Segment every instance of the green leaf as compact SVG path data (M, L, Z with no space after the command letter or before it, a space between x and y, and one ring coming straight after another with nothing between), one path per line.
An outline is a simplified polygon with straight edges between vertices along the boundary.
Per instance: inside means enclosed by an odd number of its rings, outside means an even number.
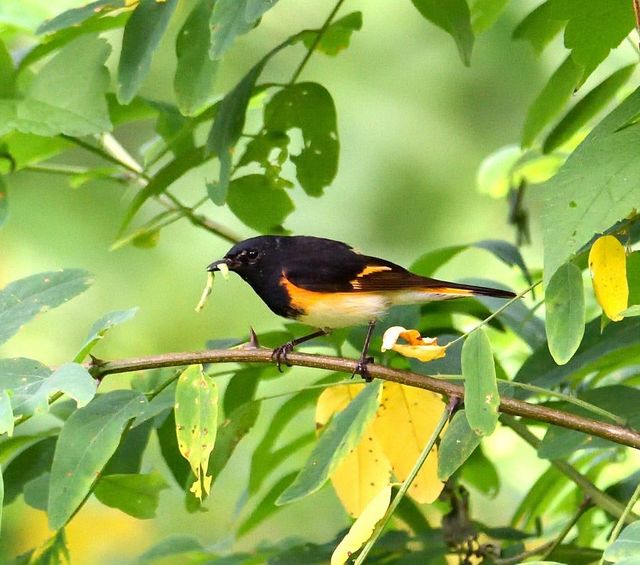
M128 390L117 390L98 396L85 407L78 410L72 414L63 427L57 443L52 465L48 506L50 527L56 530L64 526L83 502L104 466L115 451L128 421L141 413L147 405L146 398L141 394Z
M93 324L85 341L74 358L77 363L81 362L92 351L94 347L105 335L113 326L123 323L131 319L136 315L139 308L135 307L127 310L114 311L106 314L99 319Z
M113 10L121 8L125 6L125 0L98 0L81 7L68 10L45 22L38 28L36 34L45 34L72 27L77 26L97 14L103 15Z
M334 104L330 94L324 87L316 83L306 82L287 86L276 93L265 107L264 114L264 127L270 132L283 134L293 128L298 128L302 131L303 145L299 154L290 156L291 161L296 165L296 175L303 189L311 196L321 196L324 187L332 182L337 172L339 147L336 112Z
M231 457L238 444L242 439L253 427L258 417L261 405L261 401L252 401L239 406L222 422L217 431L216 445L210 458L209 468L214 481L222 471Z
M559 267L574 255L597 233L602 233L618 221L628 216L637 208L640 201L640 162L634 149L640 142L640 123L624 127L628 121L640 112L640 88L632 94L596 126L589 135L570 156L556 175L536 191L534 197L542 206L542 220L544 251L544 274L546 283Z
M513 39L522 39L528 41L536 52L539 55L544 49L565 26L567 20L557 19L554 8L554 0L547 0L538 6L523 19L513 32Z
M200 500L209 493L212 477L207 475L210 456L214 448L217 433L218 411L218 389L214 380L204 374L201 365L190 365L179 377L175 394L175 410L176 432L180 452L189 463L196 479L191 488L191 492Z
M624 528L616 540L604 550L604 560L616 563L623 562L631 565L633 560L640 559L640 521L635 521Z
M465 413L469 424L475 433L482 435L491 435L495 429L499 416L498 409L500 402L500 398L497 386L495 366L490 342L483 329L479 329L466 337L462 349L462 374L465 380Z
M244 34L251 30L262 15L276 4L278 0L217 0L210 19L211 39L210 56L213 60L220 58L232 45L237 36Z
M3 388L0 391L0 434L6 433L10 438L13 434L14 428L14 416L10 398L7 390Z
M222 405L225 415L229 415L237 408L253 400L263 372L264 367L250 367L238 370L230 379L225 390Z
M464 482L470 484L481 492L486 496L493 499L500 492L500 478L495 466L492 462L484 453L481 446L475 449L465 462L461 477ZM473 438L467 437L467 441L473 442ZM477 435L469 429L473 435ZM439 457L442 458L441 451Z
M61 305L82 292L93 282L91 276L87 271L76 269L67 269L54 272L46 272L24 278L11 283L0 291L0 344L5 342L16 333L21 327L32 319L38 314Z
M381 382L376 380L366 386L364 390L343 410L332 418L316 445L309 459L294 481L275 502L279 505L283 505L305 497L319 490L341 461L358 442L366 427L373 418L378 407L382 389Z
M468 248L466 245L458 245L438 249L428 252L423 255L410 266L411 271L424 276L431 276L438 270L461 252Z
M2 515L2 511L4 503L4 482L2 473L2 469L0 467L0 533L1 531Z
M464 410L460 410L454 416L448 426L441 440L438 453L438 477L441 481L445 481L470 457L481 441L481 436L474 432L471 428Z
M558 269L551 279L545 291L546 316L545 321L549 351L558 365L564 365L571 359L580 346L585 330L585 311L584 292L581 272L579 268L571 263L567 263Z
M26 484L50 470L57 438L58 437L48 437L38 441L24 450L15 457L5 466L3 471L5 494L5 505L9 504L17 498L23 491Z
M47 472L31 480L25 484L23 490L24 502L33 508L38 510L47 511L48 493L49 487L50 473Z
M350 42L351 37L354 31L359 31L362 27L362 12L356 11L349 14L335 21L327 28L316 46L317 50L329 56L335 56L340 52L348 47ZM302 40L308 49L312 46L317 37L318 32L314 30L306 30L302 35Z
M101 472L102 476L117 474L135 474L140 472L142 465L143 456L149 442L153 423L147 419L146 423L130 428Z
M154 0L140 0L140 2L127 22L124 31L120 59L118 67L118 88L117 92L118 100L124 104L131 102L149 72L152 57L156 50L167 28L170 19L177 5L177 0L165 0L161 2Z
M628 307L627 312L632 309L638 310L637 305L638 305L640 305L640 251L635 251L628 255L627 260L627 278L629 289L629 294L628 301L629 305L636 305Z
M280 226L289 214L294 210L294 206L288 194L283 190L271 188L269 181L265 176L255 174L237 178L230 183L227 201L229 208L243 223L261 233L273 233L281 230Z
M79 364L70 362L62 365L51 374L35 394L43 396L42 401L45 402L49 395L54 392L61 391L75 400L77 404L78 408L85 406L94 398L97 388L97 382L89 373L86 368Z
M425 18L451 35L456 43L461 59L466 66L470 66L472 48L474 43L474 37L471 25L469 8L467 4L466 0L412 0L412 2L424 18Z
M28 565L65 565L70 563L70 557L66 542L66 537L64 529L54 533L54 536L46 541L43 545L34 551L29 558Z
M16 73L15 68L11 54L4 42L0 38L0 99L5 98L12 98L15 94Z
M297 473L293 471L279 479L256 505L249 515L239 526L237 532L238 537L245 535L259 525L278 511L279 507L276 502L280 496L293 481Z
M572 379L577 379L590 372L597 370L603 374L612 371L621 366L626 366L640 361L640 318L626 318L619 322L608 325L601 333L600 326L600 316L587 324L582 342L576 353L566 365L558 366L552 358L546 345L538 349L525 362L515 377L515 381L530 383L543 387L549 388Z
M471 24L472 30L476 35L487 30L492 26L509 3L509 0L476 0L472 3L471 10Z
M583 67L577 63L570 55L557 69L531 105L527 113L521 140L522 147L530 147L537 137L551 120L559 113L575 91L583 76Z
M621 312L621 315L625 317L631 317L640 316L640 305L635 305L628 308Z
M543 152L548 153L560 147L568 141L600 111L604 108L635 71L636 65L632 64L621 68L595 87L580 100L562 119L547 136L543 144Z
M248 490L250 494L254 494L259 490L270 473L276 469L277 465L276 457L280 449L274 449L277 442L289 423L299 414L313 405L321 392L321 388L304 390L299 392L287 400L281 405L273 416L262 439L255 448L251 462L251 467Z
M177 66L174 81L174 88L181 113L187 116L195 116L201 112L215 100L216 94L214 90L215 80L218 68L218 62L210 59L208 51L211 36L208 20L217 0L200 0L193 9L179 33L176 42Z
M199 556L205 549L196 538L187 535L179 534L175 534L164 539L146 551L133 562L140 565L150 563L156 563L161 560L165 560L166 564L166 558L173 558L180 557L182 562L186 562L191 552Z
M472 244L473 247L487 250L504 263L509 266L517 266L521 271L524 278L530 285L534 283L531 275L518 248L514 245L506 241L502 240L487 239L478 241Z
M169 487L163 478L157 471L149 474L119 474L102 477L97 483L94 492L97 499L107 506L118 509L133 517L140 519L155 518L159 500L160 491Z
M20 99L0 100L0 116L4 117L0 125L0 135L15 129L24 132L47 136L62 134L80 136L99 133L110 130L112 126L108 114L107 104L104 96L109 85L109 75L105 62L111 49L106 41L94 35L88 35L79 37L61 49L29 82Z
M176 429L174 413L172 409L164 422L157 429L157 433L162 456L178 485L182 488L187 484L187 480L191 475L190 464L181 456L176 435Z
M572 51L571 56L576 63L585 69L584 80L608 55L610 50L618 46L633 29L635 20L632 5L625 0L608 0L604 2L597 0L553 0L553 15L558 19L568 20L566 26L564 34L564 45Z

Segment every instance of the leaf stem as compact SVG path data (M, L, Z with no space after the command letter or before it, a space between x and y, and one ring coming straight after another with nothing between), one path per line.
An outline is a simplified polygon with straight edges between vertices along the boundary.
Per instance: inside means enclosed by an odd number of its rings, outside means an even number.
M640 498L640 483L638 483L623 512L619 517L617 523L612 531L607 544L610 545L617 539L624 524L628 522L628 518L632 513L632 509L635 504ZM605 561L604 552L599 562L599 565L603 565Z
M370 538L354 562L354 565L361 565L380 536L383 530L413 482L440 435L450 416L459 402L460 397L452 397L442 414L429 440L420 454L418 459L402 484L381 520L377 524Z
M326 32L332 21L341 7L345 0L338 0L336 4L322 25L313 41L309 47L304 57L294 72L288 84L292 85L296 82L322 38Z

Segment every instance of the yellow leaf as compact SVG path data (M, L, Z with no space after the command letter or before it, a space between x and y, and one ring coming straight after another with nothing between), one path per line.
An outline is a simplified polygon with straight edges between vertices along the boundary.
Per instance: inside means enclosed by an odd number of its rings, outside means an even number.
M407 477L437 425L445 407L441 397L429 391L386 381L383 386L382 400L374 422L375 436L381 444L397 478L402 481ZM430 503L436 500L443 488L443 483L437 479L438 452L436 446L434 446L408 492L419 503Z
M366 429L361 441L342 461L330 477L335 491L345 510L353 517L359 516L368 504L382 487L390 484L391 467L378 441L374 436L373 426L371 425ZM365 385L356 384L326 388L320 396L316 408L316 425L318 429L324 426L334 414L344 409L354 397L363 390Z
M407 330L406 328L398 326L394 326L387 329L383 336L383 343L381 348L382 352L391 349L406 357L416 358L424 362L431 361L445 356L447 346L439 346L436 338L422 337L417 330ZM401 338L408 342L408 345L396 343Z
M609 235L598 238L593 244L589 254L589 265L595 296L607 317L614 321L619 321L623 319L621 312L627 308L629 292L626 271L626 258L625 249L616 237Z
M331 565L342 565L346 563L352 555L362 547L370 538L374 530L376 525L383 517L390 503L391 486L387 486L378 492L360 516L351 527L349 531L334 551L331 558Z

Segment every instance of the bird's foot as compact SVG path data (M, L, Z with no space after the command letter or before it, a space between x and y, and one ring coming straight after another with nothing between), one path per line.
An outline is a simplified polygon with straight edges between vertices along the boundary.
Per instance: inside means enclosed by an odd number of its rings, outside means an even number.
M276 364L278 371L282 373L283 371L282 366L283 362L287 367L291 367L287 360L287 356L293 349L296 344L292 340L274 349L272 353L271 358Z
M351 375L351 379L358 373L367 383L372 381L372 378L368 370L368 364L374 362L374 358L370 356L362 356L359 360Z

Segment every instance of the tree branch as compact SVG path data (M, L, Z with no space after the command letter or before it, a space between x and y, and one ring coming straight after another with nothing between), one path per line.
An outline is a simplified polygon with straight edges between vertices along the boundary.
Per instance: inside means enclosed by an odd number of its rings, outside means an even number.
M178 366L200 363L273 363L271 350L263 348L239 348L234 349L171 353L161 355L111 361L100 361L92 364L90 370L94 377L101 378L109 374L137 371L163 367ZM502 413L524 417L593 435L623 445L640 449L640 431L614 424L584 417L564 411L506 397L502 397L499 409ZM442 395L464 397L464 387L436 378L371 363L367 368L372 377L432 391ZM292 365L343 372L350 374L356 369L357 361L340 357L297 353L293 352L287 355L288 362Z

